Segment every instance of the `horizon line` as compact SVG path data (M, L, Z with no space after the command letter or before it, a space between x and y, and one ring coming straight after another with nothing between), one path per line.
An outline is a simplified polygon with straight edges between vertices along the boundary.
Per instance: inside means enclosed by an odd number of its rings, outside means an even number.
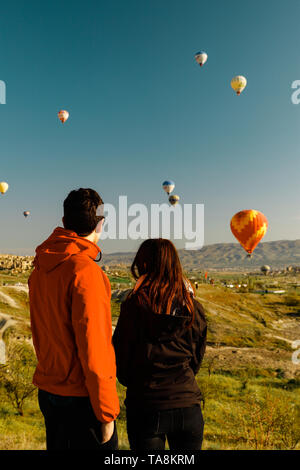
M204 244L202 248L194 250L188 250L184 248L178 248L178 251L197 252L201 251L204 248L209 246L224 245L240 245L239 242L233 242L235 241L231 242L220 242ZM279 240L263 241L259 243L261 244L255 249L258 249L260 245L264 244L267 244L283 242L293 242L300 241L300 237L296 239L283 239ZM19 252L10 252L8 253L0 252L0 256L6 255L9 256L14 256L33 257L36 255L34 254L17 254L21 252L21 250L16 250ZM135 251L105 251L106 256L107 255L130 254L135 253ZM101 244L101 239L100 242Z

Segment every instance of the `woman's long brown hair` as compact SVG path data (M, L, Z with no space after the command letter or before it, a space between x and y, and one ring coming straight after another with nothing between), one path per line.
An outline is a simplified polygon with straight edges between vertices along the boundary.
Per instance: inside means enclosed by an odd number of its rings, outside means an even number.
M136 294L144 304L146 302L153 312L160 313L170 314L172 305L174 301L181 306L186 306L191 315L191 325L194 318L194 307L191 293L188 289L188 281L184 278L181 265L176 248L170 240L160 238L156 239L149 239L142 243L136 255L131 267L131 271L133 276L136 280L141 278L141 283L136 290Z

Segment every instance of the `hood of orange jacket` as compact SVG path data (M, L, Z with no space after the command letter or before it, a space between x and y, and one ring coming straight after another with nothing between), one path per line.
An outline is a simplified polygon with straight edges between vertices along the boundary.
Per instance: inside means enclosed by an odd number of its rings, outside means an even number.
M52 271L72 256L79 253L82 253L94 260L101 251L97 245L90 241L82 237L80 237L74 232L61 227L57 227L50 236L49 238L36 248L36 255L34 261L34 265L36 269L40 269L46 272Z

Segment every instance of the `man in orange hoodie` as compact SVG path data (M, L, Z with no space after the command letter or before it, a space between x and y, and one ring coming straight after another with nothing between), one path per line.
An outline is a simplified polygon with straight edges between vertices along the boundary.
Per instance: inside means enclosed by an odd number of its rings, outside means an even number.
M49 238L37 248L33 271L29 279L29 290L32 336L38 362L32 382L38 387L39 406L44 416L46 429L47 449L118 449L118 440L115 420L119 412L119 403L116 388L116 372L115 355L112 343L112 332L110 302L111 289L108 278L95 261L101 251L97 245L101 233L104 217L97 214L103 202L95 190L81 188L70 192L64 203L63 227L57 227Z

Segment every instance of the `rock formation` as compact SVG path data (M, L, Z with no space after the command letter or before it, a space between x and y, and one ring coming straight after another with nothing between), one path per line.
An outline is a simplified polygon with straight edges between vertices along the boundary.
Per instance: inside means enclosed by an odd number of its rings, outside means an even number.
M0 271L9 271L14 274L20 273L24 273L30 271L33 267L33 259L35 259L31 256L24 256L10 255L0 254Z

